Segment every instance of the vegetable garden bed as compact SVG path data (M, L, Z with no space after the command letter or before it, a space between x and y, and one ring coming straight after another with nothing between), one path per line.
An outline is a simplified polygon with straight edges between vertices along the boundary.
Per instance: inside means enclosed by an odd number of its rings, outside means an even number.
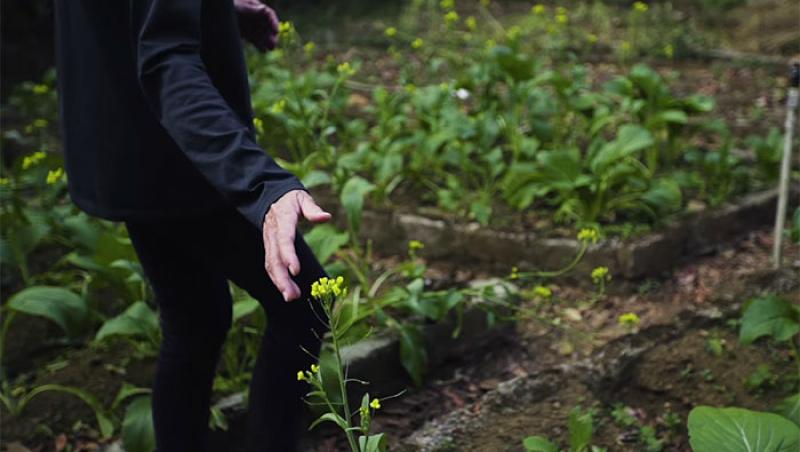
M363 213L361 235L364 240L372 240L372 247L381 255L404 253L408 240L419 240L426 246L419 254L431 260L460 262L464 266L485 266L496 271L508 271L513 266L543 269L563 268L580 248L580 241L573 238L548 238L545 231L498 230L472 223L411 213L402 208L394 210L368 210ZM708 209L678 217L658 230L644 236L631 239L612 238L591 246L576 267L577 272L566 274L567 279L586 274L599 265L607 266L612 274L631 279L638 279L658 276L693 258L710 252L773 222L777 195L774 189L748 195L717 209ZM320 202L335 214L342 228L346 227L346 217L336 201L322 197ZM796 207L800 193L796 189L790 200Z

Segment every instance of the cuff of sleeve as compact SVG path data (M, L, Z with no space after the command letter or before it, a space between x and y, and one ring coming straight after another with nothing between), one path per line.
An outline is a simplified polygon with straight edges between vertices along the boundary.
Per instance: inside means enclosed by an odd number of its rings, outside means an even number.
M272 204L282 197L285 194L290 191L297 190L302 190L308 192L306 188L298 178L292 177L270 190L265 190L260 197L257 203L258 207L255 211L255 216L249 219L259 230L259 231L263 229L263 225L264 219Z

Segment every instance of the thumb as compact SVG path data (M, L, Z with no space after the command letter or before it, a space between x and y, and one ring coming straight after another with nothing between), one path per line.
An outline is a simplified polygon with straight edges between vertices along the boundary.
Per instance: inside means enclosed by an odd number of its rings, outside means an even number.
M307 220L316 223L326 222L331 219L332 215L319 207L307 193L304 193L299 196L301 197L300 204L303 215Z

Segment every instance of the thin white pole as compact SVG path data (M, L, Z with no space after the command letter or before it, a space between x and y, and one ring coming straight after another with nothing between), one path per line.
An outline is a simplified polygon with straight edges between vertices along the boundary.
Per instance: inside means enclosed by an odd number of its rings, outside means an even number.
M775 225L774 230L773 253L773 265L775 269L780 268L782 263L782 249L783 231L785 222L787 206L789 187L791 160L791 151L795 121L795 111L798 106L798 85L800 85L800 64L793 64L791 73L789 95L787 102L787 113L785 125L784 143L782 156Z

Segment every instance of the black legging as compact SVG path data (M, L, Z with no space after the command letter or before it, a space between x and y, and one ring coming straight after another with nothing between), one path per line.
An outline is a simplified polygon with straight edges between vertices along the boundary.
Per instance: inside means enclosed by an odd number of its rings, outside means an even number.
M306 381L297 381L297 370L308 369L316 360L303 351L300 346L317 356L321 346L318 336L322 337L327 328L312 312L312 305L321 319L326 319L318 301L308 302L312 282L327 275L299 232L296 235L295 246L302 270L294 279L303 293L302 298L286 303L264 270L264 252L261 232L232 208L212 215L188 217L180 220L125 221L133 245L155 294L163 336L157 364L152 400L157 452L205 451L208 433L209 409L212 384L223 343L232 321L232 301L227 280L232 281L260 302L267 315L267 325L249 388L249 408L246 443L248 452L290 452L296 450L297 434L303 428L297 424L303 405L301 397L311 389Z

